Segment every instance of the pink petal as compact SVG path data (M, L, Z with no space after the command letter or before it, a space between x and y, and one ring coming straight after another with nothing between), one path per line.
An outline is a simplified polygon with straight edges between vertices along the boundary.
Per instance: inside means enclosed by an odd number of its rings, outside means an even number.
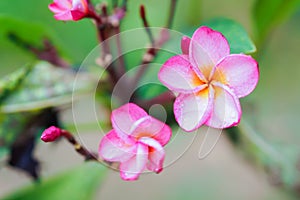
M183 54L188 55L189 53L189 48L191 39L188 37L187 36L183 36L181 42L181 49Z
M211 87L203 90L197 93L193 94L180 94L176 99L174 103L174 112L175 118L178 123L180 127L186 131L192 131L198 128L203 124L204 124L207 119L210 115L212 107L213 97L214 93L212 88Z
M77 21L85 17L87 15L81 11L76 10L72 10L71 13L72 17L74 21Z
M128 136L131 132L133 126L136 121L144 117L147 117L148 115L143 109L132 103L128 103L113 111L112 110L111 119L112 125L113 127L119 135L121 137L126 140L127 134ZM125 134L125 138L124 137Z
M66 11L70 10L71 8L72 10L72 1L70 0L54 0L53 2L55 3L52 3L48 6L51 11L55 13Z
M65 11L67 12L62 12L54 15L54 18L57 20L63 20L64 21L73 20L73 18L70 11Z
M216 128L226 128L234 126L238 124L240 120L241 114L242 113L240 105L239 100L236 96L230 89L230 88L222 84L218 83L213 83L215 91L215 95L213 105L213 109L211 115L205 124L211 127Z
M54 4L56 4L61 8L67 10L71 9L72 7L72 0L54 0L54 2L53 0Z
M136 121L133 127L132 126L131 136L133 136L138 140L143 137L150 137L154 139L160 143L163 147L170 139L172 134L171 128L169 126L162 122L150 116L142 118L140 120Z
M190 93L194 91L198 91L203 88L203 81L199 78L198 74L195 70L190 64L187 56L185 55L180 55L172 57L170 59L166 61L160 70L158 74L158 76L161 82L165 85L171 90L182 93Z
M192 37L189 52L189 56L191 63L195 66L199 67L201 71L207 79L209 77L210 73L213 68L223 57L227 56L230 52L230 48L228 43L225 37L219 32L213 30L205 26L202 26L195 31Z
M135 141L127 142L126 142L119 137L117 133L113 130L110 131L110 132L103 137L100 143L98 151L100 157L105 160L107 161L114 162L124 162L135 156L136 149L136 145Z
M163 148L160 143L155 140L151 138L144 137L139 140L139 142L140 142L147 145L149 148L149 153L148 157L149 161L147 164L147 168L152 171L158 173L160 173L163 169L163 163L165 156L165 152Z
M138 179L139 176L143 170L145 170L148 159L148 148L145 144L141 143L137 143L137 148L136 155L127 161L120 164L120 174L122 179L125 180L134 180Z
M234 54L227 56L217 65L215 73L213 79L229 86L239 98L247 95L253 91L257 84L259 78L259 74L258 63L250 56L245 55L241 54Z
M81 11L83 13L87 13L88 9L88 4L86 0L73 0L72 4L73 10Z
M61 6L58 5L60 4L53 3L49 5L48 8L54 13L58 13L66 11L66 9L61 7Z

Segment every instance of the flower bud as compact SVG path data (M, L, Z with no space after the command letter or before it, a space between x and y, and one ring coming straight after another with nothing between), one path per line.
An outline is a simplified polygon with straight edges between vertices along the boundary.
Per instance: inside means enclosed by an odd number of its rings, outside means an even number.
M61 129L54 126L52 126L44 130L43 134L42 132L41 140L43 140L45 142L52 142L54 141L61 136Z

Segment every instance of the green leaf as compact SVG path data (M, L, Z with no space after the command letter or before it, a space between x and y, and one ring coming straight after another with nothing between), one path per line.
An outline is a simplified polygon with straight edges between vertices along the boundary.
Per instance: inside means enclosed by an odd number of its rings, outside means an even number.
M78 200L86 200L93 199L95 193L99 187L99 184L104 180L105 176L106 168L98 163L94 162L87 162L82 166L77 169L72 170L60 175L41 182L22 190L8 196L3 199L16 200L31 200L35 199L42 200L67 199Z
M12 93L21 85L23 81L29 73L31 71L32 67L31 66L27 66L18 70L14 73L10 74L6 76L0 80L0 104L4 101L6 97L7 97Z
M90 74L85 73L81 72L76 74L75 72L68 69L64 69L52 66L52 65L46 62L40 62L35 65L30 73L26 77L23 81L21 86L7 97L5 99L2 103L0 108L1 112L9 113L14 112L28 111L51 107L59 106L65 104L70 103L83 95L92 91L96 83L96 79L93 79Z
M283 21L287 19L298 9L299 9L300 4L300 0L257 0L253 8L253 15L254 23L256 30L256 36L258 40L263 40L272 28L283 22Z
M231 51L231 53L246 53L244 54L254 53L256 50L256 48L246 31L240 24L232 20L224 18L216 18L211 20L210 20L202 24L220 32L226 37L229 43Z

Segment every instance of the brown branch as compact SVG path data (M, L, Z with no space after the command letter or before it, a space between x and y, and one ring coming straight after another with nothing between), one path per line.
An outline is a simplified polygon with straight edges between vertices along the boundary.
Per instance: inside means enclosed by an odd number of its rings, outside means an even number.
M140 10L140 14L144 24L145 29L150 39L152 45L144 55L142 61L141 65L134 78L133 77L132 86L133 90L138 84L138 83L144 74L149 64L153 61L162 45L169 39L169 33L167 29L163 29L161 32L160 37L156 40L153 39L152 33L149 28L149 25L146 19L146 15L144 6L142 5L141 4ZM169 15L168 18L166 28L170 28L172 25L175 14L177 0L171 0L170 7Z
M34 54L38 59L47 61L48 62L58 67L67 68L69 68L70 67L68 63L60 57L58 51L55 46L51 43L49 39L47 39L47 38L43 40L43 47L41 48L29 43L28 42L23 40L15 34L13 33L9 33L8 36L9 39L17 45L25 50L27 50Z
M169 12L168 19L166 27L169 28L171 28L174 20L175 13L177 2L177 0L171 0L170 8Z
M143 22L144 27L151 43L152 47L154 46L155 42L153 35L150 29L149 30L149 25L148 21L146 17L146 13L144 5L141 5L140 8L140 16Z
M68 140L68 142L72 144L77 152L84 157L86 161L91 160L99 161L99 160L96 155L96 154L90 152L79 143L77 141L70 132L69 132L65 130L61 130L61 135Z
M146 70L149 65L153 60L156 57L157 53L164 44L168 41L169 37L169 33L167 29L163 29L160 33L160 34L159 38L155 41L154 46L150 47L146 52L143 57L140 67L134 77L132 83L132 88L134 89L138 84L140 80L146 71Z

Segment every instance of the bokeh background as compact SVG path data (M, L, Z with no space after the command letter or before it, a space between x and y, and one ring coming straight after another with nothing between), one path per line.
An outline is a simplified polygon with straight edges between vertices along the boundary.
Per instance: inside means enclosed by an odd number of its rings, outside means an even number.
M252 94L242 101L244 110L243 120L247 120L248 123L263 142L258 142L259 150L245 149L243 145L236 145L225 132L211 154L203 160L198 159L199 148L204 138L203 134L189 134L183 133L182 140L187 141L193 141L190 148L175 163L168 167L160 175L144 174L137 182L125 182L120 179L118 173L111 170L107 172L99 184L92 184L96 192L92 199L215 199L299 199L300 184L299 186L300 140L299 118L300 110L300 67L299 63L300 41L300 16L299 1L292 1L287 10L283 1L278 0L261 2L271 2L262 11L255 10L258 0L179 0L174 21L174 29L187 34L206 21L216 17L225 17L239 22L247 31L257 46L257 53L253 54L258 60L260 67L260 80L257 88ZM46 26L47 30L58 46L63 56L77 67L97 44L94 25L88 20L82 20L78 22L60 22L53 19L53 15L47 7L51 0L17 0L13 1L0 0L0 77L4 77L25 64L35 60L34 56L20 48L7 38L8 22L11 17L16 19ZM45 144L38 142L35 155L41 162L41 175L44 179L82 165L82 160L64 140L54 144ZM169 1L153 0L149 1L137 0L128 0L128 13L122 24L122 30L128 30L142 26L138 10L140 4L144 4L147 10L147 15L151 26L160 27L164 25L167 17ZM32 180L22 172L2 164L0 170L0 197L12 193L21 188L32 184ZM84 99L75 105L76 112L82 112L82 122L89 122L94 119L92 111L85 110L85 103L89 103L89 99ZM97 149L99 136L95 130L87 130L83 141L93 149ZM72 124L72 116L71 107L66 107L59 117L67 124ZM269 169L272 163L278 164L283 172ZM86 171L73 181L85 180L86 174L90 171ZM22 30L22 34L35 35L34 30ZM259 148L271 151L271 155L262 153ZM100 105L99 109L103 109L103 119L107 118L108 114ZM177 142L167 150L172 155L172 148L176 149ZM18 26L10 27L13 31L19 31ZM200 132L205 132L207 128L202 128ZM268 20L274 22L268 25ZM65 194L61 193L62 200Z

